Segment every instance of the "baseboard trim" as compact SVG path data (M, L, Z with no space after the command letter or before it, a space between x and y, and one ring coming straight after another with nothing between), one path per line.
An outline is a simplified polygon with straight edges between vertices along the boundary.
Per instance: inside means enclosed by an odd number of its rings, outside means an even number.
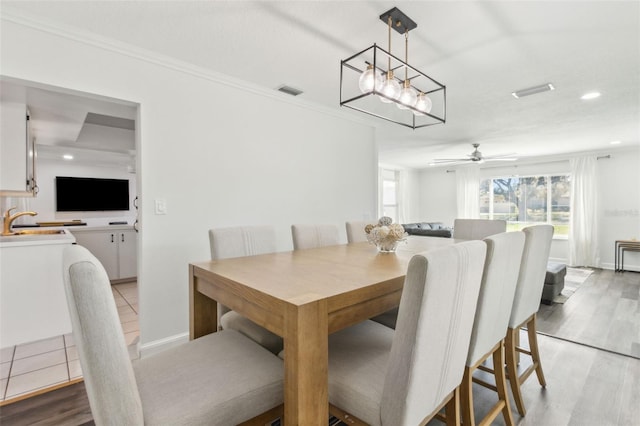
M188 342L189 338L189 333L185 332L154 341L143 344L140 344L139 349L140 357L143 358L154 354L178 345Z

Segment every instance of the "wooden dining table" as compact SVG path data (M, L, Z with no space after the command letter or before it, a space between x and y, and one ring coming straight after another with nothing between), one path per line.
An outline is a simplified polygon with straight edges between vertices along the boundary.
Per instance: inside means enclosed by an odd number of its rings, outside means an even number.
M395 253L379 253L376 247L367 243L356 243L212 261L195 262L189 265L190 287L190 338L194 339L217 330L217 301L283 338L284 344L284 408L286 425L328 425L328 334L372 317L398 306L409 261L414 254L454 244L457 240L446 238L409 236L406 241L400 243Z

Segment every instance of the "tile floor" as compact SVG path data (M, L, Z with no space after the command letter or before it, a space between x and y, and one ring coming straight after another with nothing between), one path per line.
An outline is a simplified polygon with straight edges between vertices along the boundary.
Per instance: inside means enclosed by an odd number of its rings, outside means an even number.
M48 388L58 387L65 383L75 381L83 376L72 334L68 334L43 340L0 349L0 403L26 398L30 394L41 393ZM136 281L112 285L112 289L126 341L130 348L130 352L133 358L137 357L137 341L139 336L138 313L138 294Z

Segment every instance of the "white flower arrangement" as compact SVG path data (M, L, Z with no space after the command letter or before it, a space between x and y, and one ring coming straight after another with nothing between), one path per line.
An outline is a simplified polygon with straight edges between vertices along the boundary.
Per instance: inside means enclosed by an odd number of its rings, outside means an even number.
M385 216L380 218L377 224L370 224L365 227L365 231L368 241L376 245L381 252L394 252L398 243L406 238L407 234L401 224L394 224L391 218Z

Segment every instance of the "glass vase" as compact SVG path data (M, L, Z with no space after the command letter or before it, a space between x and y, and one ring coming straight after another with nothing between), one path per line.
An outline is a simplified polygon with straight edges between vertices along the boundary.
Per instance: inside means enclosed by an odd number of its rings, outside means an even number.
M379 242L376 244L377 248L380 253L394 253L396 250L399 241L395 240L393 241L383 241Z

